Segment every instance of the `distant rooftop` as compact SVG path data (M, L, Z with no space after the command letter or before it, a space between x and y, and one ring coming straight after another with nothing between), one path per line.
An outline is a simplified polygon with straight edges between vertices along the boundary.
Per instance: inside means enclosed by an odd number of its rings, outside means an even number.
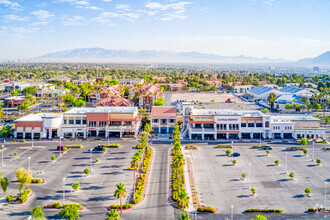
M152 117L163 116L175 116L177 115L176 108L177 107L161 106L153 106L152 108L151 115Z
M246 116L255 117L259 117L263 116L263 113L259 111L240 111L229 109L193 109L192 111L193 115L229 115Z
M41 119L46 118L54 118L62 116L62 114L58 113L39 113L37 114L30 114L16 120L15 120L16 122L25 121L29 122L30 121L34 121L32 122L38 121L42 122L43 120Z
M280 89L279 91L283 92L284 93L296 93L301 91L305 89L291 86L287 86L285 87Z
M113 112L118 113L132 113L136 111L137 109L137 107L102 107L88 108L84 107L86 108L73 108L66 112L67 114L88 113L109 113Z

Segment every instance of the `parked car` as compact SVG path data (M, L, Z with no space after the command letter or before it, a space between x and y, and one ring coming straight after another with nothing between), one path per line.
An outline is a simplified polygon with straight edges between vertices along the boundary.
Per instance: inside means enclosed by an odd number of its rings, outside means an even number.
M267 150L272 150L272 147L268 145L266 145L264 149Z
M100 145L97 146L93 148L95 149L93 150L98 151L102 151L103 147Z
M64 148L64 146L62 145L58 146L57 145L57 150L63 150Z
M234 157L239 157L240 155L240 153L236 152L231 155Z

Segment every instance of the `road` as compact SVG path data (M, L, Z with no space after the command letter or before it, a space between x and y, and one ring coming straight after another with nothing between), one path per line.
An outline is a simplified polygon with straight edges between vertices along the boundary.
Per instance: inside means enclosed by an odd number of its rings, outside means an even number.
M151 174L148 186L146 198L143 202L133 209L124 213L123 219L146 220L159 219L170 220L177 219L179 215L180 211L171 207L171 204L168 199L169 187L169 165L168 158L169 144L150 145L154 148L155 152L152 165Z

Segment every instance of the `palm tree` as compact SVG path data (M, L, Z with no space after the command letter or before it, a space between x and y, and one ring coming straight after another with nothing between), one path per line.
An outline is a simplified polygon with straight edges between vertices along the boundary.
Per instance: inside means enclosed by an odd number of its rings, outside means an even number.
M119 220L119 216L117 212L115 211L117 210L112 209L114 210L112 210L107 213L106 212L107 217L106 220Z
M189 208L189 197L184 188L183 190L181 190L178 196L179 198L178 204L179 208L181 208L184 212L185 210L185 209Z
M122 198L126 198L126 193L127 191L124 184L120 183L116 185L117 188L114 193L114 197L118 199L120 199L120 206L121 212L120 217L121 215L121 220L122 220Z
M178 179L177 184L178 182L178 187L177 189L179 193L180 190L180 178L179 180L180 176L179 178L180 173L179 172L181 167L185 164L185 160L183 154L178 154L174 156L173 160L173 164L174 168L178 170L177 175L178 175Z
M189 217L189 213L182 212L181 215L182 216L177 219L179 220L191 220Z

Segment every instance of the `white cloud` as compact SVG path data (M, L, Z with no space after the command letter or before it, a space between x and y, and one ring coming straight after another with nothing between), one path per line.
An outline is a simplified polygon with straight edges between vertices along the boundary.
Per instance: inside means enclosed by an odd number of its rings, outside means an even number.
M75 1L74 3L78 5L87 6L89 5L89 2L87 1Z
M165 21L169 21L175 19L184 19L188 17L185 14L187 5L192 4L191 2L177 2L168 4L164 4L157 2L151 2L144 5L147 10L143 10L145 14L153 16L153 15L160 14L154 19Z
M9 7L13 9L16 9L22 6L17 2L15 2L7 0L0 0L0 5L6 5L4 6Z
M101 0L104 2L112 2L112 0Z
M84 25L86 24L86 19L84 17L77 15L76 16L70 17L66 16L62 17L62 21L63 25L67 26L71 26Z
M17 15L9 14L10 15L5 15L3 16L5 21L7 22L16 21L28 21L29 19L29 17L22 17Z
M266 5L271 6L275 3L276 3L276 0L265 0L262 2Z
M115 7L115 9L122 10L126 10L127 11L131 10L130 5L126 4L117 4Z
M131 12L104 12L102 13L101 13L100 17L103 18L120 18L125 19L131 21L138 19L141 16L137 13Z
M88 6L90 7L85 7L86 9L97 10L102 10L104 9L94 6Z
M31 12L31 14L36 16L39 20L43 20L53 17L54 15L47 11L43 10L39 10Z

